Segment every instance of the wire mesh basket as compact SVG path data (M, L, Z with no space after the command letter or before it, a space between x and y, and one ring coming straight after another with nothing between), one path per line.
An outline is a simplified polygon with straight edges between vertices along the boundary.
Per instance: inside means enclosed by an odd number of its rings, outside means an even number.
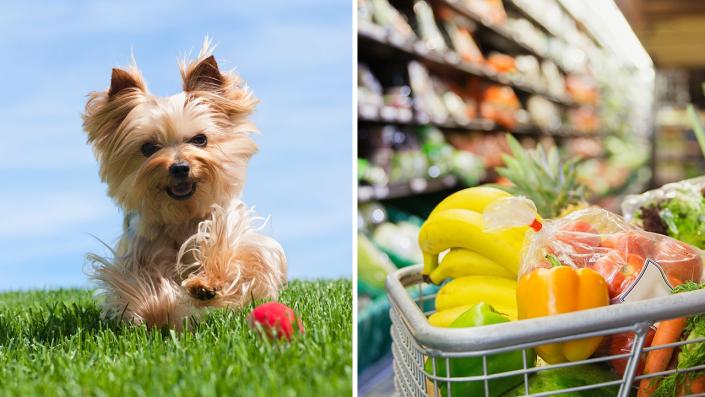
M621 304L559 315L471 328L441 328L430 325L426 318L433 313L434 293L430 293L421 276L422 266L418 265L398 270L387 277L387 288L391 304L390 314L396 392L401 396L474 397L567 395L572 396L635 396L640 380L687 373L691 376L703 376L698 371L705 371L705 362L687 368L669 367L662 371L639 375L644 356L652 349L674 349L674 356L686 344L705 348L705 336L654 347L647 347L646 339L652 326L656 322L705 312L705 291L686 292L660 298ZM532 352L533 347L554 343L563 343L596 336L604 336L603 343L618 335L633 337L630 348L620 354L597 354L587 360L549 365L544 363L534 366ZM545 385L538 391L531 379L540 373L557 374L570 368L577 370L590 367L607 368L607 363L622 360L624 367L624 376L591 382L584 379L574 385L559 381L554 390L547 390ZM501 372L492 362L508 352L521 356L519 368ZM453 372L462 365L462 361L475 365L476 371L469 375ZM677 394L685 396L705 395L705 393L688 394L684 391ZM507 383L513 386L508 392Z

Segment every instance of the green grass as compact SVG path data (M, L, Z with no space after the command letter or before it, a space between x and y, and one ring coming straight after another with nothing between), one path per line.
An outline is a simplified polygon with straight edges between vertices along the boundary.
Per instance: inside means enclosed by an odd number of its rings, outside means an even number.
M279 299L302 317L307 332L288 343L271 343L248 328L246 317L249 309L239 313L225 310L212 311L192 332L177 333L109 323L101 320L99 309L88 290L66 290L0 293L0 396L236 396L247 395L276 396L339 396L352 394L352 286L350 280L330 281L293 281Z

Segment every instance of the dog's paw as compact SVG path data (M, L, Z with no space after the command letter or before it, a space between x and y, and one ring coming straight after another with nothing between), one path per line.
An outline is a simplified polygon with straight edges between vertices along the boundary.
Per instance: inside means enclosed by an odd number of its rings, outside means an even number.
M189 295L194 299L205 302L215 299L219 292L220 288L211 284L206 280L202 277L197 276L188 279L182 284L187 291Z

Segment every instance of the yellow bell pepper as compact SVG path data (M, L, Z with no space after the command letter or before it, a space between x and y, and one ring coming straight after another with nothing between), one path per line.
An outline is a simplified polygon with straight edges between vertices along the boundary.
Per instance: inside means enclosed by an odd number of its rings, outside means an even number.
M571 267L561 265L555 257L549 257L549 262L554 267L546 268L538 268L520 278L517 287L517 302L519 319L526 319L558 314L609 305L608 285L601 275L589 268L575 269ZM549 365L568 361L572 362L586 359L593 354L602 341L602 337L593 337L584 339L562 343L556 343L539 346L535 350Z

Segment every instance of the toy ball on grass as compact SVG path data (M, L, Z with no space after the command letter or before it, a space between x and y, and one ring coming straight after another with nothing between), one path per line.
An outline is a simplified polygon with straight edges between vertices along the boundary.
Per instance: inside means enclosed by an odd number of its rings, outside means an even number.
M295 331L294 324L298 326L298 333L304 333L304 329L301 320L297 317L292 309L285 305L277 302L269 302L258 306L252 311L248 317L249 325L260 333L264 332L267 337L271 339L283 339L290 340Z

